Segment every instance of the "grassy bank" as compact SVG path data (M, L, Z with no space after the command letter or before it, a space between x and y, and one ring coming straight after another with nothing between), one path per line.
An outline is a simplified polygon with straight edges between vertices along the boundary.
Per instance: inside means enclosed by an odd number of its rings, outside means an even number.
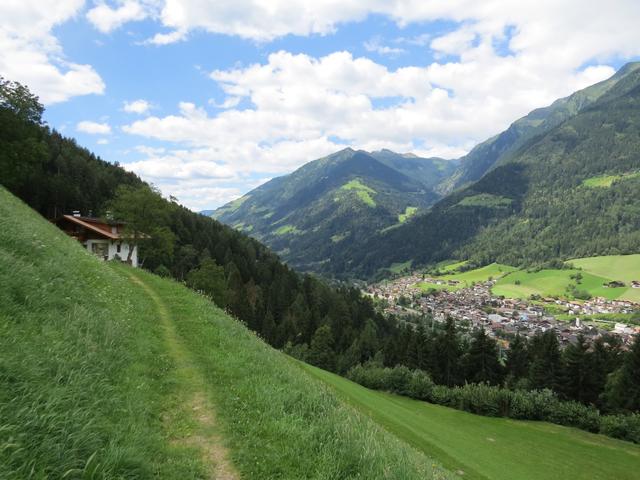
M630 480L637 477L637 472L640 467L640 446L574 429L541 422L516 421L507 419L484 417L403 397L370 390L343 378L301 363L302 368L330 385L351 404L408 443L440 461L450 470L464 472L463 478L507 480L553 478Z
M553 269L547 269L534 272L520 271L514 272L498 280L493 289L494 294L514 298L526 298L533 294L544 296L569 296L566 289L570 285L576 285L579 290L584 290L594 297L603 297L609 299L622 299L640 302L640 289L631 287L631 280L640 280L640 255L616 255L576 259L569 261L576 269L557 270ZM603 286L613 280L623 282L626 286L613 288ZM579 273L582 277L580 284L576 284L575 276Z
M433 460L403 443L346 404L322 383L303 373L288 357L272 349L205 298L174 282L120 265L103 264L75 243L0 187L0 415L0 479L48 478L117 479L161 479L212 478L228 467L230 476L250 479L447 478L451 476L434 465Z

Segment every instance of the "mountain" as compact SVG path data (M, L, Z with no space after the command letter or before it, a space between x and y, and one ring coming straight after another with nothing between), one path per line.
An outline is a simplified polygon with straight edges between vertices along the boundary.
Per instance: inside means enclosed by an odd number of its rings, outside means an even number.
M545 133L587 108L616 86L622 80L640 68L640 61L626 65L610 78L579 91L565 98L559 99L549 106L534 110L524 117L516 121L505 131L481 143L475 147L465 156L459 159L460 165L452 175L437 187L437 191L444 194L478 180L488 171L502 159L515 152L529 140Z
M411 155L404 155L385 150L369 153L349 148L306 164L291 174L274 179L215 211L214 218L240 229L265 243L277 252L291 265L301 270L316 270L347 245L357 246L376 233L396 228L412 216L433 204L439 197L433 189L453 172L457 163L435 158L421 158Z
M450 258L465 258L481 264L496 261L513 265L538 265L549 261L608 254L633 253L640 251L640 108L640 63L626 65L607 85L606 91L568 118L542 133L521 142L517 148L506 150L480 179L450 194L438 202L426 213L392 230L378 234L357 248L346 250L325 267L330 274L370 277L395 263L412 262L414 266L427 264ZM581 95L571 97L577 102Z

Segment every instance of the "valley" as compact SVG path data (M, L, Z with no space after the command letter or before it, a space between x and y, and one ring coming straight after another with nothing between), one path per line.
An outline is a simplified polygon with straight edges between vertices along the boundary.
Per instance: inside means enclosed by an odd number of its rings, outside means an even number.
M632 1L603 10L561 1L532 8L506 1L462 6L381 2L333 3L173 1L65 1L46 11L24 1L2 4L0 71L0 480L509 480L560 479L630 480L640 477L640 40L634 27L640 10Z
M520 270L509 266L496 264L464 271L456 271L466 268L466 262L451 262L439 265L427 272L419 272L367 286L364 292L377 301L386 314L400 317L428 316L443 324L448 317L453 317L466 330L484 328L506 348L517 334L530 339L540 332L555 331L561 345L575 343L581 334L590 342L604 334L617 335L624 345L630 345L634 335L640 332L640 286L635 277L640 276L640 255L597 257L570 260L567 265L574 268L532 271Z

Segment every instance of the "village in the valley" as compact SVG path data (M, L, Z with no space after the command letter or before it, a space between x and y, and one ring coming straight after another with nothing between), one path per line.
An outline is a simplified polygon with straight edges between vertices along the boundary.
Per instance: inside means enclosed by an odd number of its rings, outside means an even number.
M506 347L517 332L522 336L531 337L537 333L552 329L556 332L561 346L576 342L581 333L589 343L602 334L611 334L619 336L623 345L630 345L634 334L640 333L640 326L605 320L593 320L593 315L602 318L608 314L629 314L640 310L640 304L624 300L609 300L599 297L584 301L549 298L539 298L529 300L506 298L492 294L491 290L496 280L486 280L461 288L457 281L426 277L422 274L415 273L397 279L384 281L368 286L364 293L374 298L386 314L401 317L430 315L435 321L442 322L451 316L461 329L484 328L488 333ZM441 287L425 290L421 285L430 284Z

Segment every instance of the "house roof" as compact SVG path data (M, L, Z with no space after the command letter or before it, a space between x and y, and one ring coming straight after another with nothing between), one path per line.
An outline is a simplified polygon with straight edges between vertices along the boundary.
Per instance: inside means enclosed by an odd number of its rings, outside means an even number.
M75 223L95 232L100 234L108 238L115 240L122 238L118 233L113 233L109 225L97 219L93 219L85 217L78 217L71 215L63 215L63 218L73 223Z

